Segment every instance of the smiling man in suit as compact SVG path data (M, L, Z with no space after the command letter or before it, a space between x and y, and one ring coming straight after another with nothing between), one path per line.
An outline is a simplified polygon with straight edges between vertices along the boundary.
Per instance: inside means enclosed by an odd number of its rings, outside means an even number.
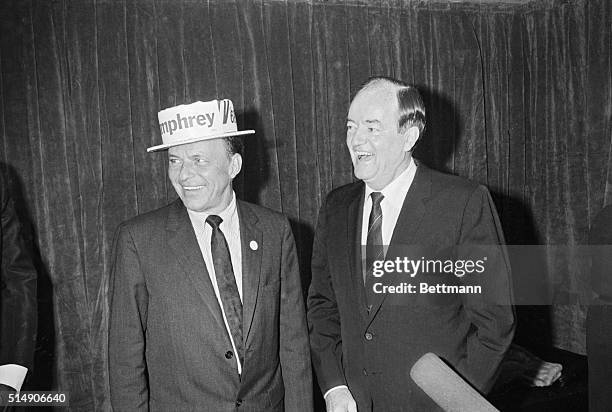
M231 185L242 165L240 136L254 131L237 131L231 100L184 104L159 113L163 144L148 150L168 150L169 178L180 199L163 208L141 215L122 224L116 234L111 286L111 307L109 333L109 353L111 401L115 411L157 410L256 411L312 411L312 384L308 338L295 244L287 219L279 213L237 199Z
M432 352L444 359L478 390L485 392L491 387L499 364L513 337L514 323L508 267L500 224L487 188L464 179L434 171L412 159L412 152L425 127L425 110L420 94L415 88L395 79L379 77L370 79L358 92L351 103L348 115L346 141L358 182L341 187L331 192L320 210L313 249L312 278L308 299L308 317L313 365L329 412L360 411L434 411L438 407L410 379L409 372L413 364L425 353ZM459 264L475 250L491 251L485 272L474 278L455 271L445 278L461 286L476 282L483 290L482 294L444 293L423 293L418 288L404 295L385 292L380 286L384 281L403 280L401 276L383 277L376 281L375 262L411 259L417 262L427 251L433 257L446 254ZM415 279L432 279L418 273Z

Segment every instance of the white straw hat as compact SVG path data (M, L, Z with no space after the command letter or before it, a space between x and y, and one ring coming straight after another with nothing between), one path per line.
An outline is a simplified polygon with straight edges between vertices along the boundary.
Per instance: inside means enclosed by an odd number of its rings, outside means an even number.
M238 131L232 101L227 99L204 102L199 101L186 105L181 105L165 109L158 113L159 125L163 144L147 148L147 152L161 151L174 146L205 140L251 134L255 134L254 130Z

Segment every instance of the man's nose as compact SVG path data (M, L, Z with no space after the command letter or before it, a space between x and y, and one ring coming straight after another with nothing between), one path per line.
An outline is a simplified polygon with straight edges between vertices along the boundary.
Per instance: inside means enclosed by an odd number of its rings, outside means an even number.
M185 181L194 175L193 165L189 162L185 162L181 165L181 169L179 175L179 179L181 182Z
M361 145L361 144L365 143L366 139L365 127L359 127L355 132L353 135L352 141L352 145L355 146Z

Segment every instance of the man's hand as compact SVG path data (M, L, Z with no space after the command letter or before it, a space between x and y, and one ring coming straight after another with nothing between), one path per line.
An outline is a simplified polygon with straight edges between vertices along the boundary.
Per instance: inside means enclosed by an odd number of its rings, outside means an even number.
M328 393L325 399L326 403L326 408L327 412L357 412L357 408L356 403L350 392L347 388L338 388Z

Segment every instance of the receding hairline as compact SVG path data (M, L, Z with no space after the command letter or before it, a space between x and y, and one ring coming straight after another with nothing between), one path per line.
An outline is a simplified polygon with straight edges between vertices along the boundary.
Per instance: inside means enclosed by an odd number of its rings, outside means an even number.
M418 88L405 82L391 77L383 76L376 76L370 78L363 83L353 98L351 104L363 93L374 93L372 94L385 93L390 98L397 111L398 119L398 126L401 130L407 125L414 125L418 127L420 136L425 128L426 122L426 113L423 100Z
M414 89L414 87L394 79L383 77L375 77L368 80L362 84L352 99L351 104L363 93L384 94L394 106L399 117L400 112L399 91L407 89Z
M362 84L356 93L353 99L363 92L370 90L386 90L397 95L398 92L403 89L415 89L414 87L402 81L396 79L388 78L383 76L381 77L374 77L369 79Z
M359 98L364 94L370 94L370 96L375 95L383 97L390 102L398 113L399 115L399 107L398 92L401 88L397 88L391 83L382 82L378 82L374 84L364 84L356 93L351 101L351 106Z

